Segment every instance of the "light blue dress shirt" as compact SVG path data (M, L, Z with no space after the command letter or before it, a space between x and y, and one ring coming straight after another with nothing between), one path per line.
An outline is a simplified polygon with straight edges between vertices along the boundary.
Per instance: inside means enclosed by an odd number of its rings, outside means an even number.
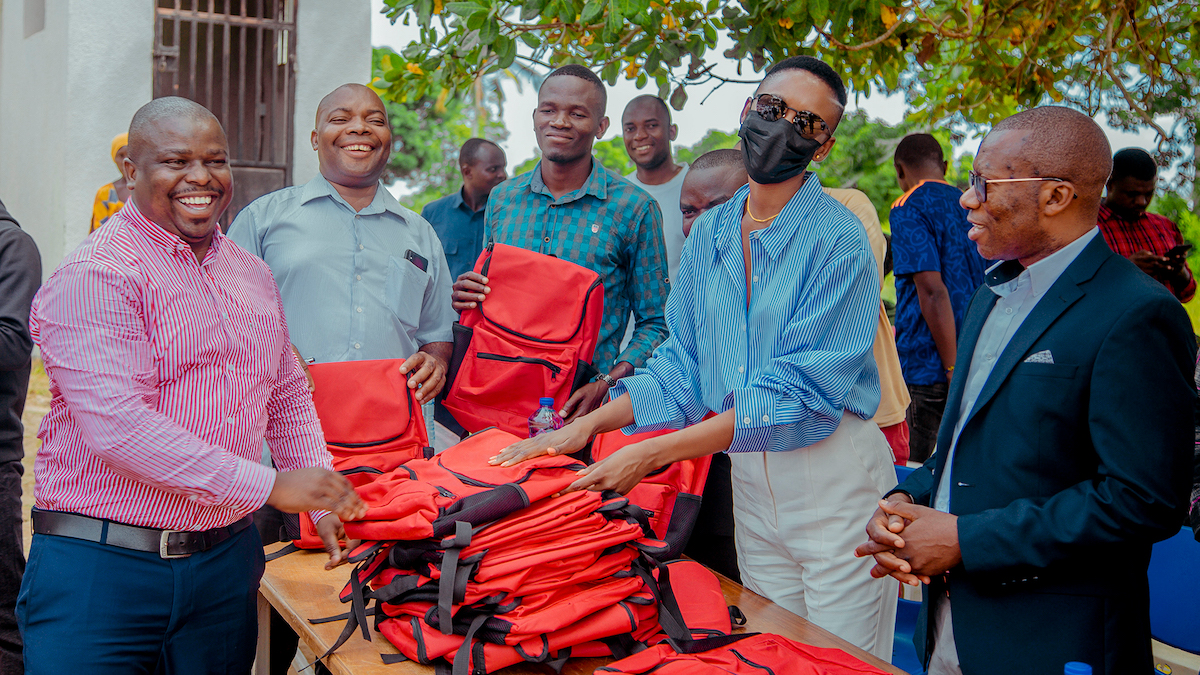
M240 246L262 258L269 265L279 287L292 342L304 357L326 362L410 357L427 342L452 342L452 323L457 317L451 306L451 279L442 247L430 223L402 205L380 184L372 203L357 213L321 174L304 185L286 188L261 197L242 210L230 228L229 236ZM425 260L425 270L412 260L405 258L409 251Z
M683 427L697 422L709 411L737 410L734 440L728 452L783 451L806 447L829 437L840 424L844 410L867 420L873 416L881 399L878 372L872 355L880 299L877 267L863 226L849 210L824 193L816 176L810 172L802 187L768 228L749 234L752 275L749 308L740 224L750 189L744 186L728 202L702 215L685 244L678 277L665 307L670 337L658 347L644 369L617 382L609 397L630 394L636 422L625 433Z
M1100 231L1094 228L1049 256L1031 265L1010 280L984 284L999 297L985 321L972 356L949 452L943 473L939 480L934 506L938 510L949 514L952 464L959 436L998 359L1014 335L1039 301L1086 246ZM988 275L1003 265L1019 265L1015 260L998 263L987 270Z

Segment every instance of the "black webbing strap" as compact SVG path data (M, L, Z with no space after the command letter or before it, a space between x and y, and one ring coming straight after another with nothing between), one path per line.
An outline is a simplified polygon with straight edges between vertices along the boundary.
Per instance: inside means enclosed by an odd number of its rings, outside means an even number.
M561 672L567 661L570 657L571 651L568 647L567 649L559 650L555 656L555 658L546 662L546 665L552 669L556 673L561 673Z
M347 641L357 628L361 627L363 638L368 641L371 639L367 622L367 609L363 590L366 582L359 579L359 573L367 563L363 563L351 573L349 583L351 587L351 609L348 613L347 622L335 643L324 653L317 660L325 659Z
M294 543L289 543L284 547L272 553L265 556L265 561L269 562L300 550Z
M491 616L487 614L480 614L472 621L462 642L454 657L453 664L452 675L470 675L471 649L476 633Z
M657 602L659 611L659 623L670 639L682 642L690 642L692 638L670 586L669 572L666 566L656 562L644 554L640 559L650 563L657 567L659 574L657 581L646 566L635 561L632 568L643 580Z
M729 613L732 625L739 626L744 626L747 622L747 618L737 605L729 605L727 609Z
M379 654L383 663L388 665L405 662L411 660L403 654Z
M631 633L625 633L614 636L603 638L600 641L606 645L610 650L613 656L618 659L623 659L648 648L645 644L634 639Z
M460 520L455 522L455 535L453 543L444 551L439 582L438 603L439 630L446 635L453 634L451 607L454 602L454 592L457 579L459 559L462 549L470 544L472 532L470 522Z
M707 651L723 647L741 640L762 634L755 632L732 635L724 635L696 640L678 641L672 638L667 639L669 644L678 654L693 654Z
M328 617L316 618L307 619L309 623L314 625L348 620L351 616L351 611L337 615ZM368 616L376 614L376 607L369 607L366 612Z

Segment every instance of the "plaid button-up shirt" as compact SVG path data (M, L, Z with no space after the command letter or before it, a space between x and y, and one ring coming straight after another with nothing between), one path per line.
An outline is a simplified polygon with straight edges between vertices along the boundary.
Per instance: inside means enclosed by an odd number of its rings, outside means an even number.
M641 367L667 334L663 310L669 290L661 210L649 194L605 169L594 159L592 172L582 187L555 200L543 181L540 163L531 171L497 186L490 195L485 214L485 240L552 255L594 270L602 277L604 288L604 314L593 364L604 373L620 360ZM630 344L623 350L619 348L632 310L636 324Z
M1127 219L1118 215L1106 206L1100 205L1098 217L1098 224L1105 241L1114 252L1127 258L1136 252L1144 251L1161 256L1174 247L1184 244L1185 242L1177 226L1169 219L1161 215L1144 212L1136 219ZM1180 301L1187 302L1195 295L1197 285L1189 267L1185 264L1184 268L1187 276L1187 282L1181 285L1165 278L1158 278Z

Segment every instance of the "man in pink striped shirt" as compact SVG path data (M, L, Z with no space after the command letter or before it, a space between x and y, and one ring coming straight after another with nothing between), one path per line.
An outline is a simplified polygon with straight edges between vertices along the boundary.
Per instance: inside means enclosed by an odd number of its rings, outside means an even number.
M18 603L19 624L26 644L26 673L205 673L248 672L254 657L257 588L264 566L261 544L249 515L265 503L287 512L311 511L330 553L329 568L345 559L337 544L341 519L360 517L366 509L348 482L333 471L301 366L291 349L278 292L267 266L222 236L216 223L233 195L224 130L208 110L186 99L172 97L154 100L139 110L131 123L126 173L133 196L119 213L64 260L35 298L30 323L50 377L51 409L40 428L33 544ZM259 463L264 438L280 470Z

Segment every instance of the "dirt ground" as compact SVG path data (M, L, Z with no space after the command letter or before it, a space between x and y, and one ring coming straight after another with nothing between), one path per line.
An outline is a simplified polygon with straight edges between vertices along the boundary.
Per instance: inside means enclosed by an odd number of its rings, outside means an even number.
M31 539L29 520L30 510L34 503L34 461L41 442L36 435L42 419L49 411L50 397L47 378L40 357L33 360L29 391L23 416L24 430L24 473L22 481L23 492L22 507L24 546L27 554Z

